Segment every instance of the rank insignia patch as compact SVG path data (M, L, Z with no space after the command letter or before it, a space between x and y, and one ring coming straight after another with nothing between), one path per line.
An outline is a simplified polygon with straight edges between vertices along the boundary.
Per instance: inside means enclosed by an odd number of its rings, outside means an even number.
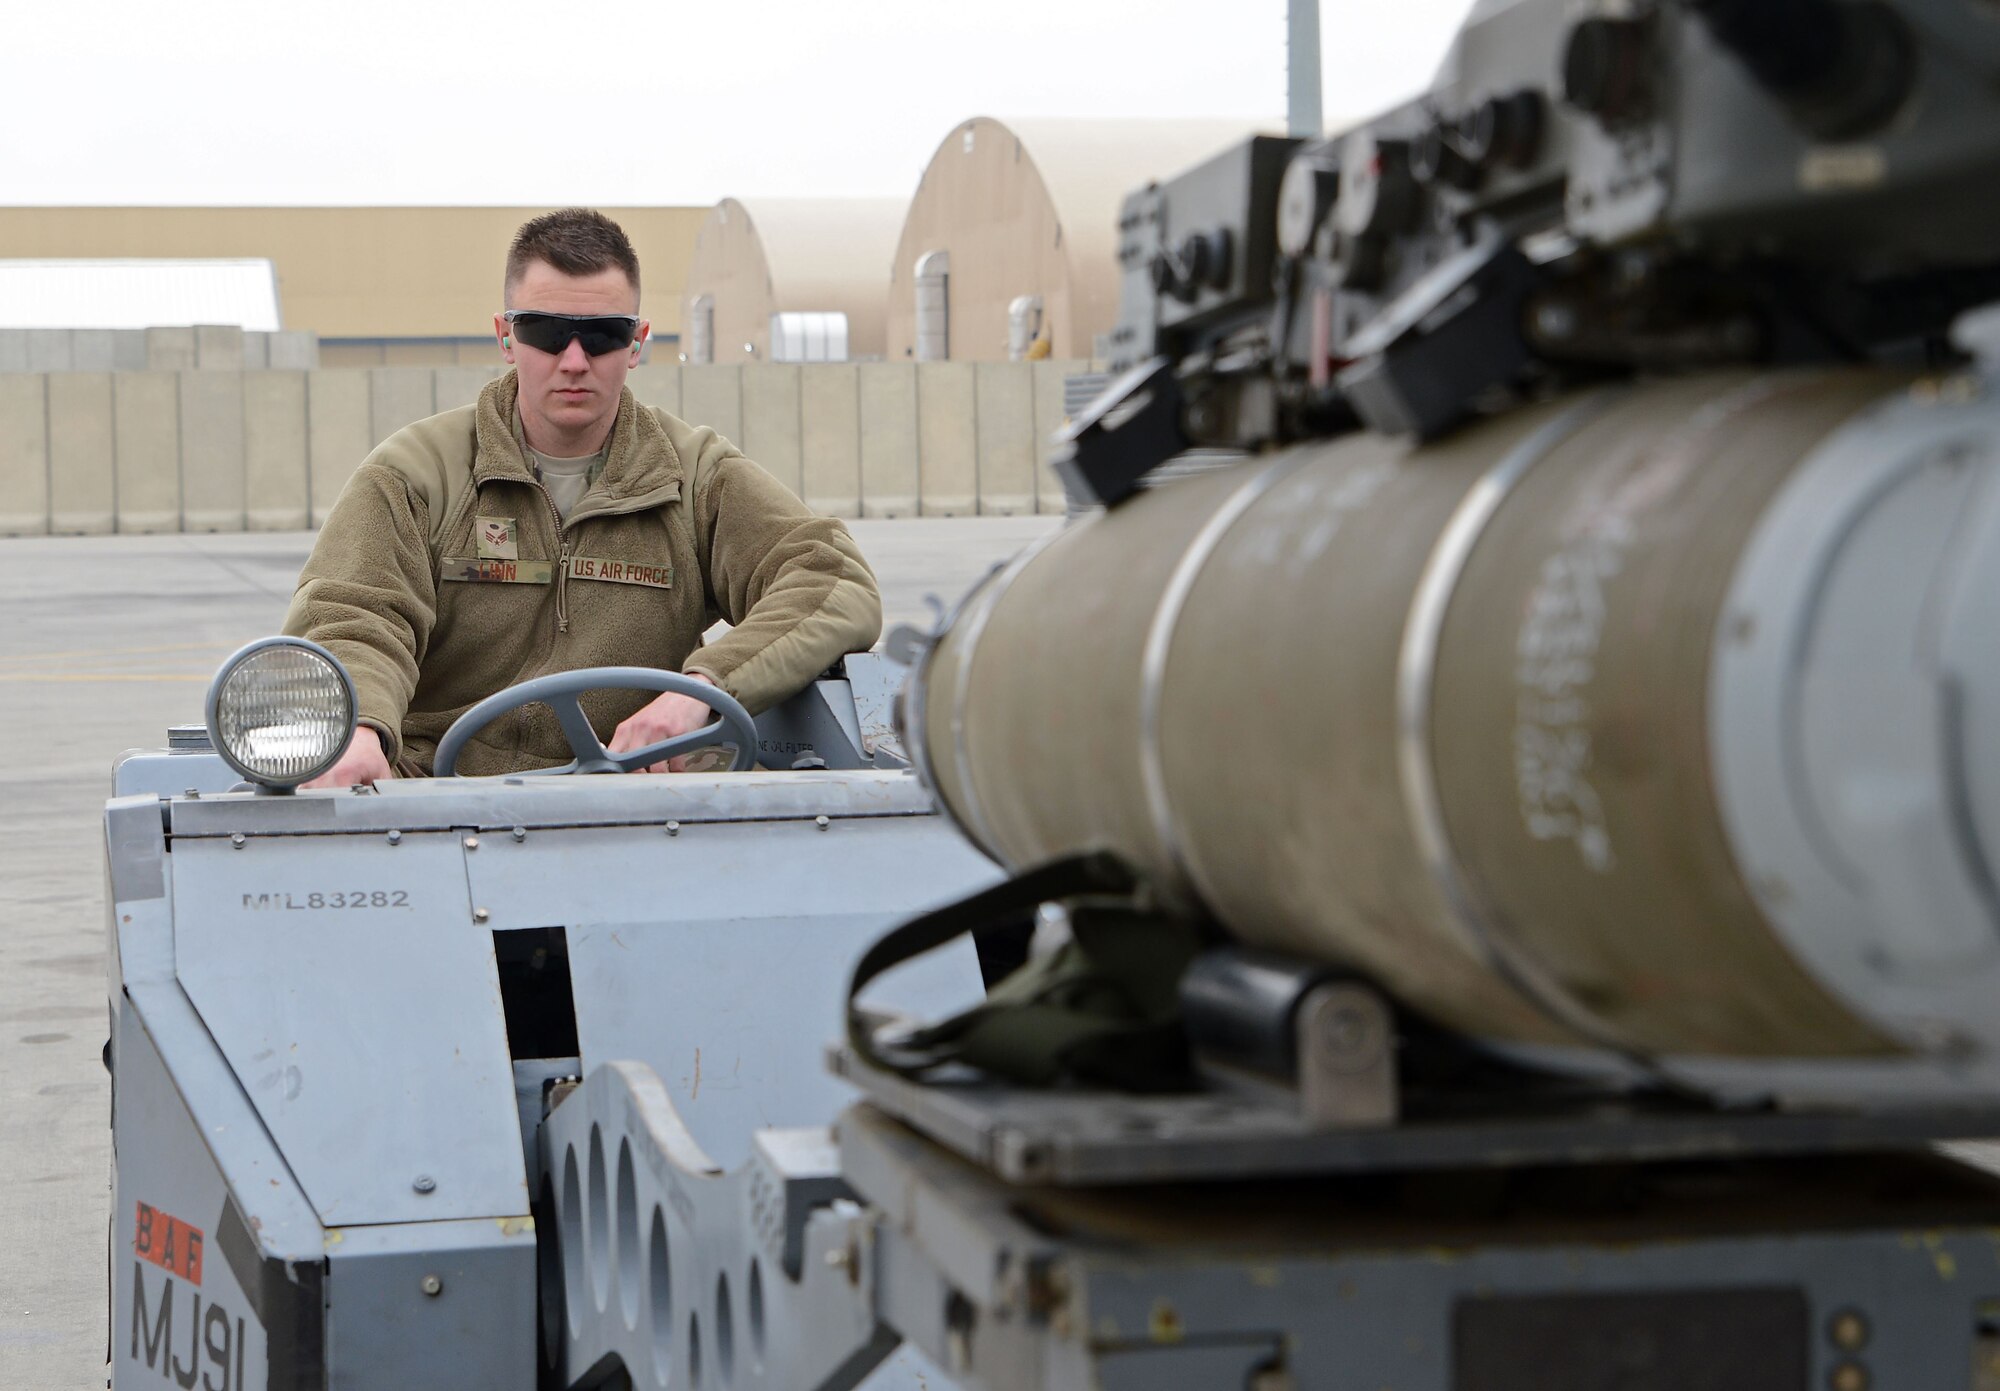
M496 559L518 559L518 540L515 519L477 516L474 531L478 555L483 558Z

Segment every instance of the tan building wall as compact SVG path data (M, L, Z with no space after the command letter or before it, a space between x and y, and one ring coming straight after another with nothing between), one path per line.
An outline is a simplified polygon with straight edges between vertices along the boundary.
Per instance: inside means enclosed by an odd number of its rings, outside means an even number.
M506 248L520 223L546 209L529 207L217 208L117 207L0 207L0 257L269 257L275 264L285 327L309 330L326 339L454 340L484 336L499 305ZM631 236L642 267L642 305L659 334L680 332L679 298L705 209L688 207L604 208ZM455 348L447 344L444 361L456 360Z
M695 298L706 293L714 297L715 361L769 360L769 318L775 312L828 311L847 314L850 358L881 358L885 348L885 278L906 206L900 199L728 199L712 208L700 226L681 304L680 323L687 324Z
M1252 132L1246 124L1214 121L1084 120L1017 120L977 117L954 128L932 156L909 207L892 263L887 302L887 354L891 361L913 356L915 337L914 266L929 251L948 251L949 357L966 361L1004 361L1008 353L1008 304L1019 295L1040 295L1043 300L1043 323L1055 357L1089 358L1095 336L1111 329L1117 314L1116 220L1122 199L1149 180L1173 176Z

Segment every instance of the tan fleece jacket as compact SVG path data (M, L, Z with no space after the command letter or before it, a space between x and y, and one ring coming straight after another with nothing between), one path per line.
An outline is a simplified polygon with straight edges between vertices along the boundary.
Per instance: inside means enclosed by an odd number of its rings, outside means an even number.
M756 713L802 688L845 652L867 649L880 633L881 609L874 577L842 524L816 515L724 438L622 395L603 472L564 523L523 459L513 428L517 383L511 372L486 387L476 404L422 420L394 434L367 457L339 497L300 577L284 629L323 644L345 664L355 680L362 719L384 735L385 753L405 771L427 771L438 740L456 717L486 695L537 676L595 666L643 666L705 674ZM557 765L572 757L552 712L537 704L500 717L466 747L457 771L478 775ZM655 695L597 691L582 702L601 738ZM700 635L719 617L735 625L722 639L703 647Z

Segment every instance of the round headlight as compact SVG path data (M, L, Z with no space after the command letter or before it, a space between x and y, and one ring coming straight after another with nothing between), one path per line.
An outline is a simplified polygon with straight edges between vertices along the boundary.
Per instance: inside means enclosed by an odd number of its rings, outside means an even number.
M221 757L244 778L272 788L289 790L329 770L344 751L355 727L357 702L352 680L336 658L318 645L291 636L262 639L243 648L225 661L209 690L206 715L212 744Z

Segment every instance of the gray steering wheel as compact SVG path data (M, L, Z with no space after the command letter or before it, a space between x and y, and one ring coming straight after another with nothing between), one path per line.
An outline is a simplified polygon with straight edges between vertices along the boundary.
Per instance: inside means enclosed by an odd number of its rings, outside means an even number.
M575 757L569 764L507 776L629 772L705 747L729 745L735 749L730 771L743 770L753 765L758 738L752 717L736 699L718 688L678 673L651 668L601 667L551 674L505 689L477 703L455 721L438 744L432 768L436 777L454 776L457 758L470 738L502 714L531 703L544 703L554 710ZM604 688L678 693L697 699L716 711L719 720L641 749L613 754L605 748L580 706L580 695Z

